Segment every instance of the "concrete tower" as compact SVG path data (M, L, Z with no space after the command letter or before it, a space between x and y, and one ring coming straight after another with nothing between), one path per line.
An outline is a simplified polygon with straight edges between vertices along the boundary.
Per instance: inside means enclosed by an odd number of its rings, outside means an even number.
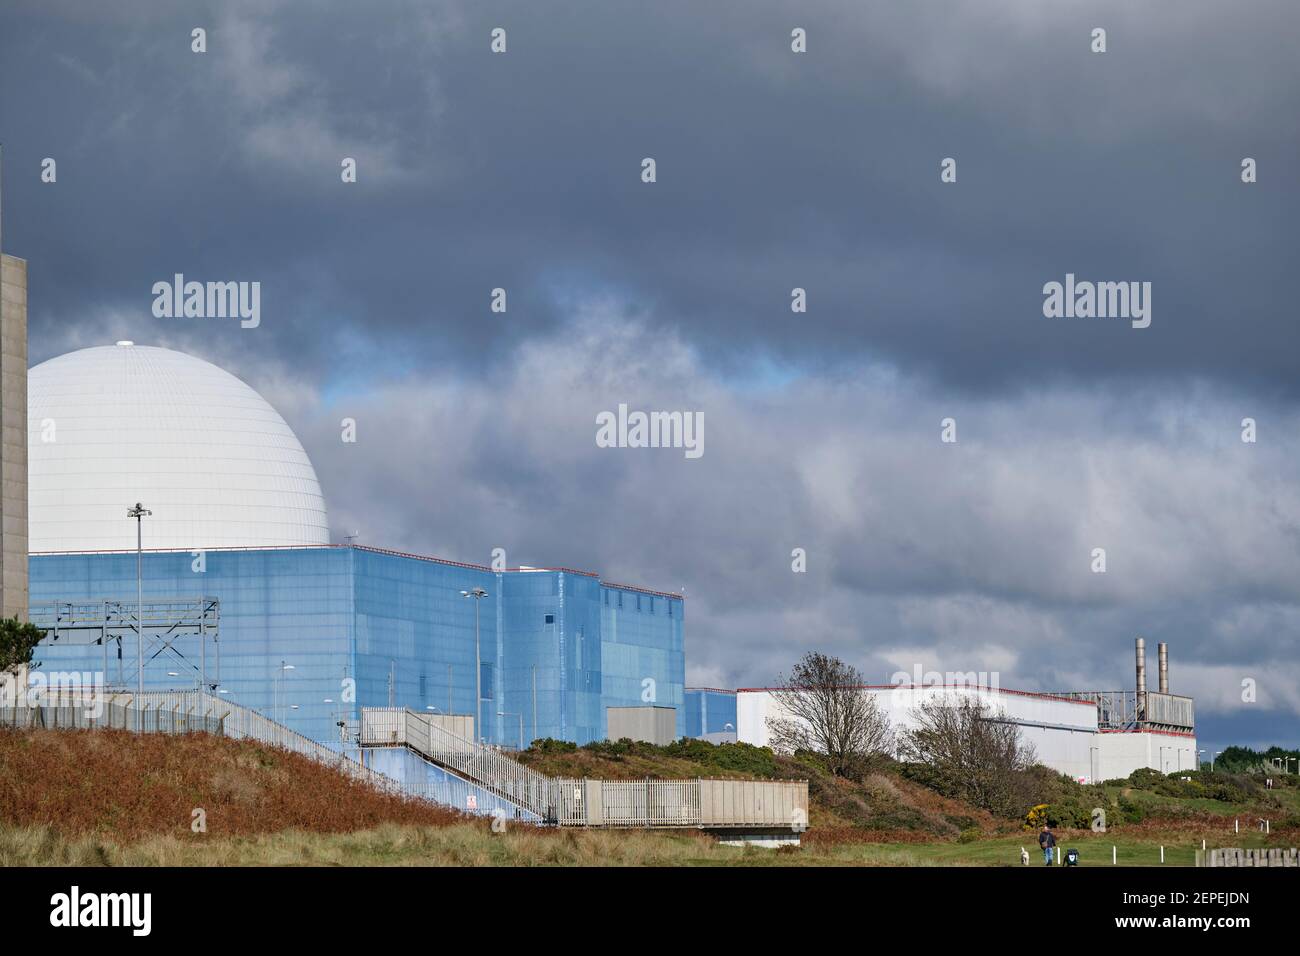
M0 218L0 615L28 620L28 453L27 430L27 262L3 254L2 218ZM2 175L2 156L0 152L0 179Z

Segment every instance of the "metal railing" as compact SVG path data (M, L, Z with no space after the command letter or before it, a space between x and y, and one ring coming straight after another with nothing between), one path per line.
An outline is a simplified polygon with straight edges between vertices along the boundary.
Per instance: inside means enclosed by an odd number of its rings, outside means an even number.
M378 790L400 796L426 800L468 812L501 814L560 826L667 827L802 829L807 820L807 784L803 781L689 780L599 780L547 777L499 751L454 735L428 716L398 708L362 708L359 738L360 747L401 746L446 771L445 779L406 785L244 706L197 690L133 694L87 691L47 694L0 708L0 726L72 729L120 729L137 732L177 734L203 732L253 741L295 752L333 767Z
M491 793L504 797L550 824L564 826L786 829L801 830L808 825L807 781L710 780L600 780L546 777L493 748L454 735L425 715L397 707L391 708L362 708L359 742L361 747L403 746L433 764L452 770Z
M0 725L20 729L118 729L151 733L181 734L194 732L221 733L221 719L211 714L195 714L192 710L175 707L148 707L138 712L132 705L130 695L114 695L88 699L81 697L55 697L36 702L0 707Z
M601 781L600 801L603 824L610 826L644 825L651 826L697 826L701 824L700 805L700 780L654 780L650 781Z
M248 739L289 750L334 767L354 778L387 792L406 796L406 789L400 783L332 749L302 735L246 707L196 690L155 692L136 694L81 690L38 694L32 702L0 708L0 725L60 729L117 729L147 733L175 733L204 732L240 739Z
M432 763L453 771L492 792L543 818L547 817L550 779L492 748L467 740L445 729L430 717L401 708L363 708L359 741L362 746L405 746Z

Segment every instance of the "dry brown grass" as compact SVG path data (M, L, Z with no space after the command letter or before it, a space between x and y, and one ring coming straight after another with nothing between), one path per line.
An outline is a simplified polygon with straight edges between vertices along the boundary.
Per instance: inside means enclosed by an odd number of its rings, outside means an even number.
M35 828L68 837L93 836L124 843L165 834L183 840L202 840L204 835L190 832L194 809L205 810L208 835L243 836L289 830L334 833L375 828L387 823L438 826L466 823L467 818L452 810L379 792L334 769L297 754L248 742L202 734L178 736L142 735L116 730L0 730L0 823L17 828Z

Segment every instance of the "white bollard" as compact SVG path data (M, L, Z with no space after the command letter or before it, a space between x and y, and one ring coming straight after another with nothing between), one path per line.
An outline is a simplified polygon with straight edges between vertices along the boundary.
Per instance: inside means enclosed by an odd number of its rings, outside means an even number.
M1160 862L1163 864L1165 861L1165 849L1162 845L1160 848Z
M1114 866L1117 862L1117 848L1113 844L1112 849L1112 863Z
M1061 849L1058 844L1055 849L1056 851L1056 864L1059 866L1061 862Z
M1234 819L1234 833L1239 833L1239 819Z

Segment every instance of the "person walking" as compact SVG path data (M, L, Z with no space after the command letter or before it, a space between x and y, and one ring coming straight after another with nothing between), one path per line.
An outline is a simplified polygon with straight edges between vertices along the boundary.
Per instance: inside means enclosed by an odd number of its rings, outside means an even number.
M1044 865L1050 866L1053 862L1053 855L1056 842L1054 835L1050 831L1048 826L1044 823L1039 835L1039 843L1044 855Z

